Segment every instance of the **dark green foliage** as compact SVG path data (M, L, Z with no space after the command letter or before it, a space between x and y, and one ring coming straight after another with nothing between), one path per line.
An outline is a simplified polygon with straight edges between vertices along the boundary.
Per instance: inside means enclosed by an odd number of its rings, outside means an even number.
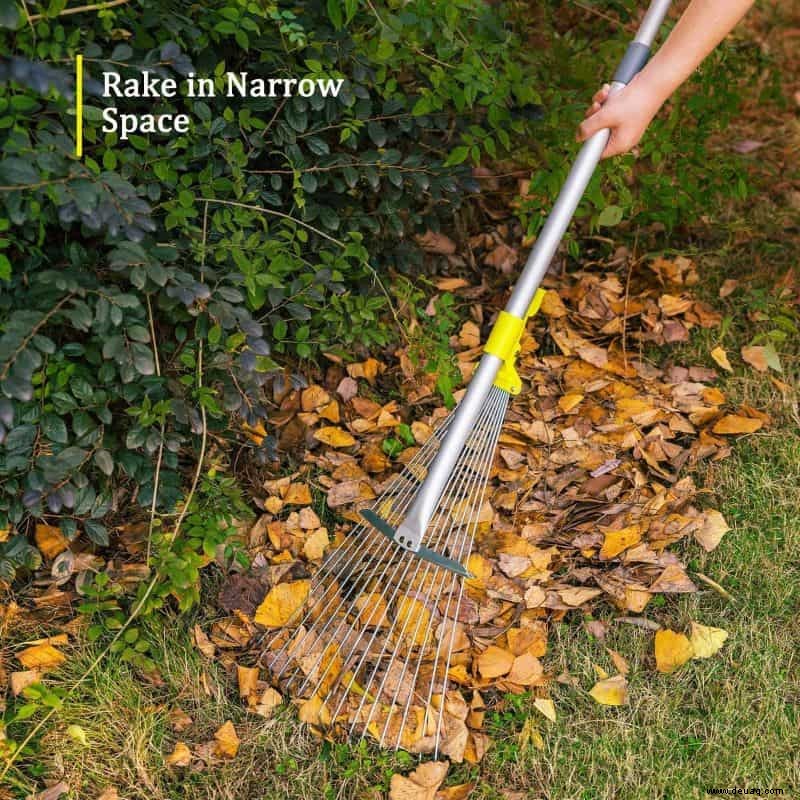
M530 48L520 12L527 4L489 4L481 0L420 0L367 4L352 0L310 0L293 4L217 0L196 6L140 0L110 9L59 17L64 3L27 4L31 25L14 3L0 3L0 144L0 509L0 526L14 529L0 556L0 578L37 563L13 532L26 533L35 518L56 518L68 538L84 535L99 546L108 543L108 511L152 502L154 463L162 456L158 507L172 507L183 493L185 469L201 428L201 406L212 429L223 432L234 414L252 424L265 413L260 389L277 367L333 350L347 357L397 341L387 288L389 269L414 276L423 264L411 235L446 225L456 207L477 188L471 165L520 151L538 164L526 221L534 230L564 175L573 127L604 63L610 66L623 47L623 37L582 57L589 33L558 31L559 3L546 4L541 23L552 47ZM701 138L672 116L650 147L644 202L635 199L625 180L627 165L616 165L593 188L583 213L602 223L618 217L609 204L640 212L657 207L668 223L696 210L699 196L730 177L697 166ZM160 78L214 77L217 97L106 100L100 96L103 69L136 78L145 68ZM225 71L268 77L346 78L339 97L257 99L225 96ZM193 123L185 135L132 134L126 142L101 131L103 108L114 103L122 113L187 114ZM662 169L672 132L694 148L694 188L670 205L673 173ZM73 64L77 53L85 55L84 158L74 157ZM452 392L453 361L438 347L433 368L444 396ZM442 297L434 337L445 344L456 318ZM695 111L701 121L731 105L727 92ZM609 36L594 21L591 40ZM269 435L262 446L268 455L275 442Z

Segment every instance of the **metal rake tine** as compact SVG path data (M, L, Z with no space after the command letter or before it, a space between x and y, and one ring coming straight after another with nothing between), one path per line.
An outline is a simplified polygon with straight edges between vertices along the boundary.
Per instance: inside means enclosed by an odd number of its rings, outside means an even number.
M357 720L363 706L366 694L373 683L380 665L380 661L388 646L398 620L395 619L389 632L385 636L382 650L380 656L377 660L375 666L372 670L368 682L364 685L365 693L354 717L354 721ZM440 517L443 522L446 517L446 504L442 503L432 526L430 526L435 530ZM484 413L476 426L476 430L480 430L485 419L489 419L489 409L485 409ZM366 731L371 721L375 711L375 706L373 703L373 707L367 720L364 726L364 730ZM403 625L403 629L399 636L399 640L402 640L409 622L408 615ZM383 690L383 686L388 675L388 670L384 676L384 680L378 688L377 698ZM423 575L423 579L426 578L430 568L430 563L426 561L426 569ZM448 490L448 494L451 494L455 487L452 483ZM420 566L418 565L414 578L419 572ZM399 585L395 590L394 595L399 588ZM409 651L413 651L413 646ZM432 613L431 618L435 615ZM374 640L375 634L372 635Z
M438 758L442 726L444 719L444 700L447 694L448 674L450 670L450 662L453 656L453 646L455 642L456 624L461 606L461 601L464 595L464 585L463 580L458 587L458 597L453 618L453 628L451 632L444 669L442 676L442 700L436 725L436 732L434 736L434 758ZM510 397L503 390L498 390L501 402L500 407L504 416ZM493 454L503 426L501 417L501 424L497 426L492 447ZM430 696L433 696L433 683L436 676L434 667L434 673L431 683ZM470 548L475 537L474 530L469 543ZM426 705L426 714L430 704ZM449 611L449 598L447 611ZM485 481L488 482L488 474Z
M412 578L412 583L416 578L423 563L420 559L412 558L406 564L405 568L391 595L386 602L386 607L381 614L381 617L372 634L356 667L352 671L352 676L332 717L335 718L354 683L358 672L369 654L369 650L379 631L381 625L405 578L412 561L417 561L416 569ZM396 626L396 618L384 638L384 645L370 676L369 680L363 688L362 700L354 717L357 720L375 677L387 645ZM357 638L346 658L345 663L351 657L359 643L364 637L360 634ZM404 562L400 561L395 568L393 579ZM426 566L426 572L422 574L424 578L430 566L430 562L424 562ZM375 710L375 703L367 723L367 727ZM332 694L332 688L324 700ZM325 676L316 683L320 685Z
M418 643L418 657L411 681L411 690L403 706L402 718L394 748L399 748L413 697L416 691L416 682L423 660L438 609L439 601L446 582L441 580L435 600L432 604L432 612L429 616L423 641ZM383 729L379 743L382 746L390 724L399 692L413 658L413 647L406 656L400 676L396 676L398 681L390 706L390 711ZM493 403L487 403L488 411L484 425L476 426L475 439L483 439L483 434L489 432L493 421L492 417L496 410ZM474 472L466 477L469 483L468 496L481 485L479 473ZM459 527L451 513L446 535L438 537L448 543L454 533ZM421 614L411 640L417 642L423 618ZM382 693L388 671L378 691ZM459 560L463 554L463 540L458 556ZM441 570L437 566L433 579L440 577L435 573Z
M314 634L320 636L327 630L329 626L335 619L338 612L347 601L347 597L343 597L338 606L329 615L328 620L320 631ZM356 604L358 598L356 595L351 602L347 611L334 632L334 636L338 633L344 623ZM385 546L381 556L384 557L396 547L390 542L385 542ZM316 670L324 657L325 651L323 650L309 674L309 677ZM408 502L413 491L414 486L409 486L405 492L405 496L403 499L403 504ZM303 642L316 626L316 622L311 628L307 629L300 643ZM295 669L292 676L289 680L287 687L293 682L297 669ZM282 675L288 665L288 661L279 674L278 677ZM302 691L307 682L308 678L306 678L299 691ZM390 562L388 562L384 568L384 574L388 567ZM379 537L378 542L384 542L383 537ZM309 618L311 612L310 610L305 619Z
M440 438L441 432L445 431L449 425L452 415L448 415L436 429L429 439L398 475L409 471L413 477L412 466L419 466L432 456L436 446L435 439ZM365 544L356 534L359 529L366 530L368 526L360 524L350 532L351 540L343 550L351 552L346 562L340 558L334 562L337 568L350 563L354 553L359 553ZM328 577L333 576L333 582L323 593L321 598L317 599L298 624L297 628L304 625L341 575L341 570L334 575L333 565L324 564L320 570L328 569ZM369 527L367 534L369 544L377 544L383 542L383 537L379 535ZM410 499L413 486L408 486L394 501L402 497L403 504L407 504ZM291 636L284 645L274 654L273 658L279 658L287 649L292 640ZM386 500L379 498L373 508L378 508ZM277 679L284 673L285 667L276 675ZM305 639L307 634L295 645L299 646ZM426 449L427 442L432 442L431 448ZM370 537L373 541L369 542Z

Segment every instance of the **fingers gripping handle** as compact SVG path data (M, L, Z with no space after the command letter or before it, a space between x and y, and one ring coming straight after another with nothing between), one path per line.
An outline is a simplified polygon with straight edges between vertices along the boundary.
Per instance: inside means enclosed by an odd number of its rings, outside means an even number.
M522 320L544 276L604 151L610 136L610 130L604 129L596 133L584 143L547 220L540 232L523 271L506 306L508 312ZM670 6L670 0L653 0L633 41L648 49L654 40ZM612 93L621 90L624 85L620 82L614 82L611 88Z

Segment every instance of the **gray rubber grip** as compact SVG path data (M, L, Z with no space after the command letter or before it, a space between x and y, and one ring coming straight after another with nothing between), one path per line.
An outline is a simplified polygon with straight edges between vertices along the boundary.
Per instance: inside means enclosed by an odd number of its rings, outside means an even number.
M613 77L613 81L625 84L628 84L639 71L645 66L649 59L650 55L650 48L646 45L639 42L632 42L628 47L623 58L618 67Z

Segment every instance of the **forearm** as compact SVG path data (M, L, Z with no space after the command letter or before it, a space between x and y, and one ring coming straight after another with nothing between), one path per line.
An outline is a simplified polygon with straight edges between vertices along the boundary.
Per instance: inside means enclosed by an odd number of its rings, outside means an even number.
M692 0L667 39L640 74L639 78L653 90L663 103L694 71L711 51L722 41L754 4L754 0Z

